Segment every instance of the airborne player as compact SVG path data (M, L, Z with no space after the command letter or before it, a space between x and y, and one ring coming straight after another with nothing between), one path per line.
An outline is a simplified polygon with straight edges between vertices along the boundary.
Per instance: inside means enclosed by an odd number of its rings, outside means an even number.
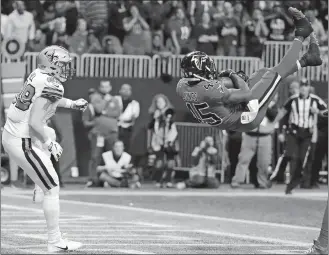
M57 107L61 107L81 110L85 110L88 104L86 100L82 99L74 101L63 97L64 91L62 84L74 74L74 70L71 66L72 60L68 51L64 48L57 46L49 46L39 53L38 58L38 68L30 74L20 92L9 108L7 118L2 137L3 147L10 157L15 161L44 193L43 208L48 230L48 252L69 251L80 248L83 245L79 242L68 241L63 239L59 227L59 183L58 178L49 156L44 150L47 150L58 160L61 156L63 150L47 129L46 121L55 114ZM39 148L32 142L36 140L41 141L43 150Z
M218 75L214 61L207 54L198 51L192 52L185 56L180 64L185 77L178 82L176 91L181 98L185 101L186 105L196 119L203 123L206 123L224 130L231 130L244 132L252 130L259 126L264 117L269 104L272 100L280 85L280 81L304 67L311 66L317 66L322 64L318 42L315 37L312 26L303 13L294 8L290 7L289 10L294 19L295 27L295 38L290 49L278 65L272 68L262 69L253 74L249 79L243 72L236 73L232 70L225 70ZM303 41L310 36L310 41L308 51L299 61L298 59ZM229 77L232 81L234 88L226 88L224 84L224 79L220 77Z

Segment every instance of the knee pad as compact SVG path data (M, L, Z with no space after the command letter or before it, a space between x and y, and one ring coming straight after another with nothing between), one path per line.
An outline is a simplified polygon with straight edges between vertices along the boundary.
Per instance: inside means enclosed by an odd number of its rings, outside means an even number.
M55 187L45 192L44 193L46 199L46 197L51 198L59 198L59 185Z

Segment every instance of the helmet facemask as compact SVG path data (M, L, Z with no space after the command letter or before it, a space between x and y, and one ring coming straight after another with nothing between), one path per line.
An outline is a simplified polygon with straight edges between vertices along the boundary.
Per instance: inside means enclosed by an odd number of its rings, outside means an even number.
M62 82L64 82L68 80L68 79L72 79L76 72L76 71L72 66L73 63L70 61L66 62L62 61L58 61L53 64L56 65L57 69L57 71L55 77L61 81Z

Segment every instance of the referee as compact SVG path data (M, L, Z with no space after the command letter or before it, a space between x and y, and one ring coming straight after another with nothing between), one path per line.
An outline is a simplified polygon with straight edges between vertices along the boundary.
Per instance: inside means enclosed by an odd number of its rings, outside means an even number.
M291 194L292 190L300 184L302 172L303 169L303 181L301 187L304 188L310 188L306 185L309 185L311 180L311 166L309 161L306 167L304 161L307 160L310 150L311 142L317 140L317 112L327 109L326 103L316 95L310 93L310 85L307 80L303 78L300 82L300 93L290 97L279 112L274 122L281 120L284 116L289 115L288 131L287 138L287 156L291 158L290 165L290 174L291 178L286 188L285 193L287 194Z

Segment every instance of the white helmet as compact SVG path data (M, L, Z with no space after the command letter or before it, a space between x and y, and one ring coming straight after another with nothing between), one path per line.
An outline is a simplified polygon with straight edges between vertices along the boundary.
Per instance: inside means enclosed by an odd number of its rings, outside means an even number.
M38 68L44 71L53 76L62 82L64 82L68 79L71 79L75 73L75 69L72 66L72 59L68 51L64 48L59 46L53 45L54 46L49 46L42 50L39 54L37 60Z

